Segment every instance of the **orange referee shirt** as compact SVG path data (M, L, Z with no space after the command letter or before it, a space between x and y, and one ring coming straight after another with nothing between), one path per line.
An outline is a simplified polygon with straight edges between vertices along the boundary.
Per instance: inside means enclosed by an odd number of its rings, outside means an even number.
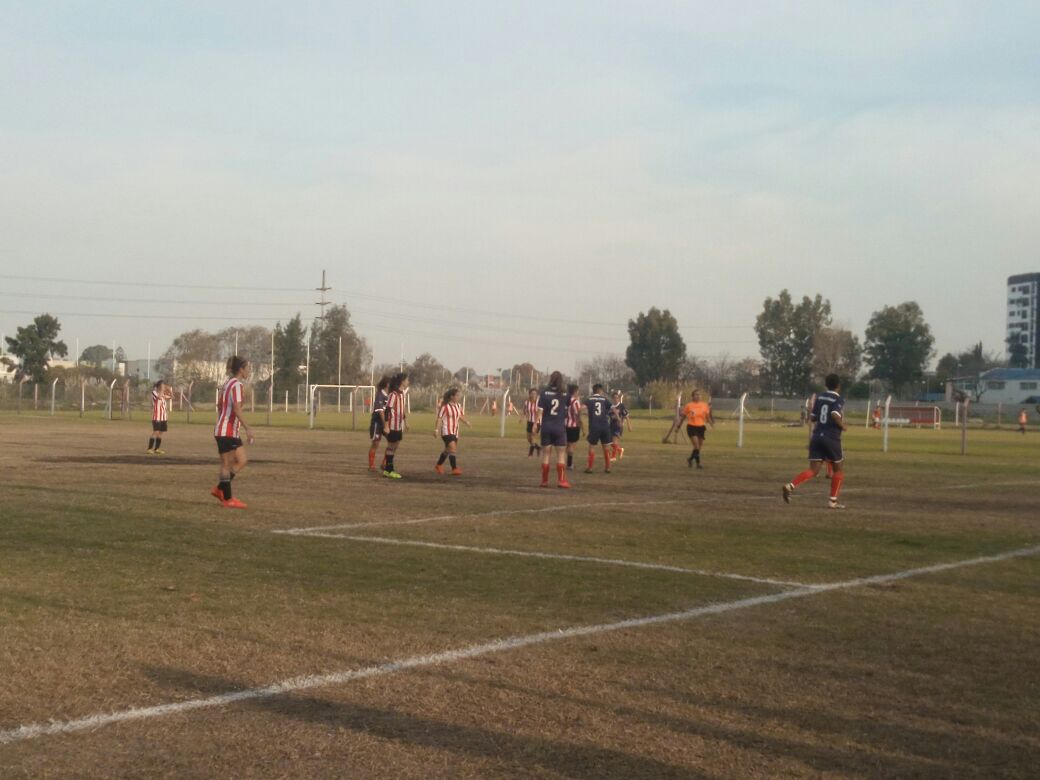
M710 407L708 403L702 401L698 402L690 401L683 409L683 413L686 417L688 425L698 427L706 426L710 411Z

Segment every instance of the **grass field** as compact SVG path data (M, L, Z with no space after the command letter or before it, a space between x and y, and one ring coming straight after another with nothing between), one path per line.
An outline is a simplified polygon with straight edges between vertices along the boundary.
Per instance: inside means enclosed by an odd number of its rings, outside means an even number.
M973 430L965 457L956 431L894 430L888 455L875 431L850 430L844 512L828 511L823 478L802 487L789 507L780 501L780 485L804 467L806 429L750 424L741 450L731 421L710 432L701 472L685 467L686 446L660 444L663 424L638 419L614 474L584 474L581 448L571 491L537 489L538 471L514 422L503 441L489 419L464 434L459 451L463 477L437 476L431 417L418 415L397 459L405 479L392 482L367 473L364 434L341 430L326 416L326 430L304 431L302 416L276 415L276 427L259 428L250 466L234 484L248 511L223 510L209 494L217 471L210 425L172 422L164 458L144 455L149 423L0 414L0 776L397 777L506 777L993 776L1036 777L1040 758L1040 436Z

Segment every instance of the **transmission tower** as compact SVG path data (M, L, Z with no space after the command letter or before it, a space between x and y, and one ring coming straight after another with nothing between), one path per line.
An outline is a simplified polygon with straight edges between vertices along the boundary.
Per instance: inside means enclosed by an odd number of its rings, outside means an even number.
M324 326L325 316L325 307L332 304L326 300L326 292L332 289L326 282L326 271L323 269L321 286L314 289L321 293L321 300L315 304L320 307L320 313L317 319L321 322L321 326Z

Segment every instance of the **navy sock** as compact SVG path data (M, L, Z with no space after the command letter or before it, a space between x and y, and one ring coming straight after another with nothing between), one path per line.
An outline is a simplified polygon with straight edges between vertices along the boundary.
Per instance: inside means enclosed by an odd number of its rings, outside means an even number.
M437 465L440 466L444 463L448 456L447 452L442 452L437 462Z
M222 492L225 501L230 500L232 496L230 479L224 479L222 478L218 484L218 486Z
M456 469L457 467L457 459L456 455L452 454L453 455L449 455L449 459L452 469Z

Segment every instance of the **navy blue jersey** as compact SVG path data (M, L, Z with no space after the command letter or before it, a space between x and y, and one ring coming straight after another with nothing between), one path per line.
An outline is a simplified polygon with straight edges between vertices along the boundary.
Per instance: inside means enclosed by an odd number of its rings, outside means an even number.
M372 410L373 414L377 414L385 410L388 399L388 394L382 390L378 390L374 400Z
M629 412L623 402L619 402L618 404L612 406L612 411L616 419L621 422L629 416Z
M605 427L609 425L609 421L611 406L611 401L604 395L599 392L588 397L585 402L588 413L590 430L594 427Z
M833 419L832 414L837 413L840 420L843 416L844 400L838 393L831 391L827 391L818 395L812 409L811 418L816 424L813 436L826 436L834 438L840 438L842 431L841 424Z
M540 393L538 405L542 412L541 424L543 429L558 430L562 432L565 428L565 423L568 405L568 398L565 393L559 393L548 387Z

